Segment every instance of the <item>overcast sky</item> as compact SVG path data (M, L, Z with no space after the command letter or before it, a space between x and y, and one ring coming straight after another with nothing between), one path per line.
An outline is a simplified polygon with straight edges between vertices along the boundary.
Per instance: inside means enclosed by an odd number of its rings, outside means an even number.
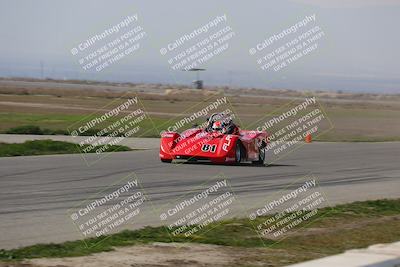
M227 15L227 21L223 24L230 27L235 34L229 41L229 49L213 57L202 66L208 70L200 75L207 84L269 88L344 90L400 93L400 36L399 32L400 18L400 1L392 0L318 0L234 1L230 0L212 1L208 0L198 1L165 1L145 0L141 1L71 0L66 1L42 0L1 0L0 5L0 33L1 39L0 60L0 76L19 76L38 77L42 76L56 78L165 83L175 83L188 84L195 78L192 72L172 71L167 61L169 56L162 56L159 50L186 33L189 33L218 16ZM83 70L78 61L79 57L71 54L71 49L87 39L117 24L127 16L138 14L138 20L134 25L140 25L147 34L140 42L140 49L118 61L100 72ZM317 15L316 20L303 28L308 30L318 25L325 35L318 41L318 48L279 71L263 71L257 63L257 56L249 55L249 49L269 37L282 31L313 14ZM298 33L294 33L282 40L282 44L296 37Z

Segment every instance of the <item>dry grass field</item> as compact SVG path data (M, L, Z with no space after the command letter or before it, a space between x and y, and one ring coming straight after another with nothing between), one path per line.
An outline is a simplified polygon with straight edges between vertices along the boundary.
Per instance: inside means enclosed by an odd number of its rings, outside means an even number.
M145 127L160 127L172 119L192 112L195 108L204 106L216 99L225 96L229 99L229 107L234 109L239 124L243 127L254 125L254 122L266 116L275 110L290 102L299 103L307 96L316 96L332 123L334 128L317 139L327 141L400 141L400 95L355 94L324 92L302 92L287 90L233 89L220 87L201 90L188 89L181 86L130 84L100 83L72 81L68 82L52 81L18 80L9 80L1 79L0 84L0 132L4 132L13 127L29 125L33 125L52 130L64 130L84 116L107 109L103 108L112 102L116 104L124 102L127 98L137 95L153 121L153 125L149 124ZM147 136L155 136L157 131L148 131Z

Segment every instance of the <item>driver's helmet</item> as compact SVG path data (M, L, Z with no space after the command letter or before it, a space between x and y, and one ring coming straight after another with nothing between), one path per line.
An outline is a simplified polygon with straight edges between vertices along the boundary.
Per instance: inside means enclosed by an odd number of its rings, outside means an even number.
M222 121L215 121L212 126L213 131L221 131L223 127L223 125Z
M223 124L226 128L231 127L229 126L233 125L233 122L231 118L229 117L228 117L224 120Z

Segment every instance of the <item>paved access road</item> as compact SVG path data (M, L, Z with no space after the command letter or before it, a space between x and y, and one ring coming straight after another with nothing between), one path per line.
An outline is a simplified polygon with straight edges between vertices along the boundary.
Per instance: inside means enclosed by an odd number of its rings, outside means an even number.
M258 167L245 164L241 166L219 166L204 164L166 164L159 161L157 149L114 153L89 167L83 161L80 155L35 156L27 157L0 158L0 248L9 248L41 243L79 239L81 236L73 226L71 220L67 215L67 210L104 189L111 184L132 172L136 173L154 205L156 211L167 202L176 199L217 174L222 173L228 178L235 193L246 207L251 207L306 174L313 173L318 179L321 187L331 204L341 203L359 200L400 197L400 142L389 142L385 143L313 143L305 145L269 167ZM139 224L128 226L132 228L151 224L160 225L159 213L153 211L143 211L144 217Z

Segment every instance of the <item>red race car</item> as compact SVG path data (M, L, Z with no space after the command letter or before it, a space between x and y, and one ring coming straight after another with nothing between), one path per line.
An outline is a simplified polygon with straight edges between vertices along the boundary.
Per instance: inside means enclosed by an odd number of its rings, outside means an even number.
M254 164L264 164L265 158L265 150L267 143L267 133L263 131L258 131L242 130L234 124L230 117L222 113L214 113L209 117L204 128L194 128L186 130L180 134L176 132L162 132L161 137L160 150L159 154L161 161L169 163L175 159L198 160L207 160L216 163L238 164L245 161L250 161Z

